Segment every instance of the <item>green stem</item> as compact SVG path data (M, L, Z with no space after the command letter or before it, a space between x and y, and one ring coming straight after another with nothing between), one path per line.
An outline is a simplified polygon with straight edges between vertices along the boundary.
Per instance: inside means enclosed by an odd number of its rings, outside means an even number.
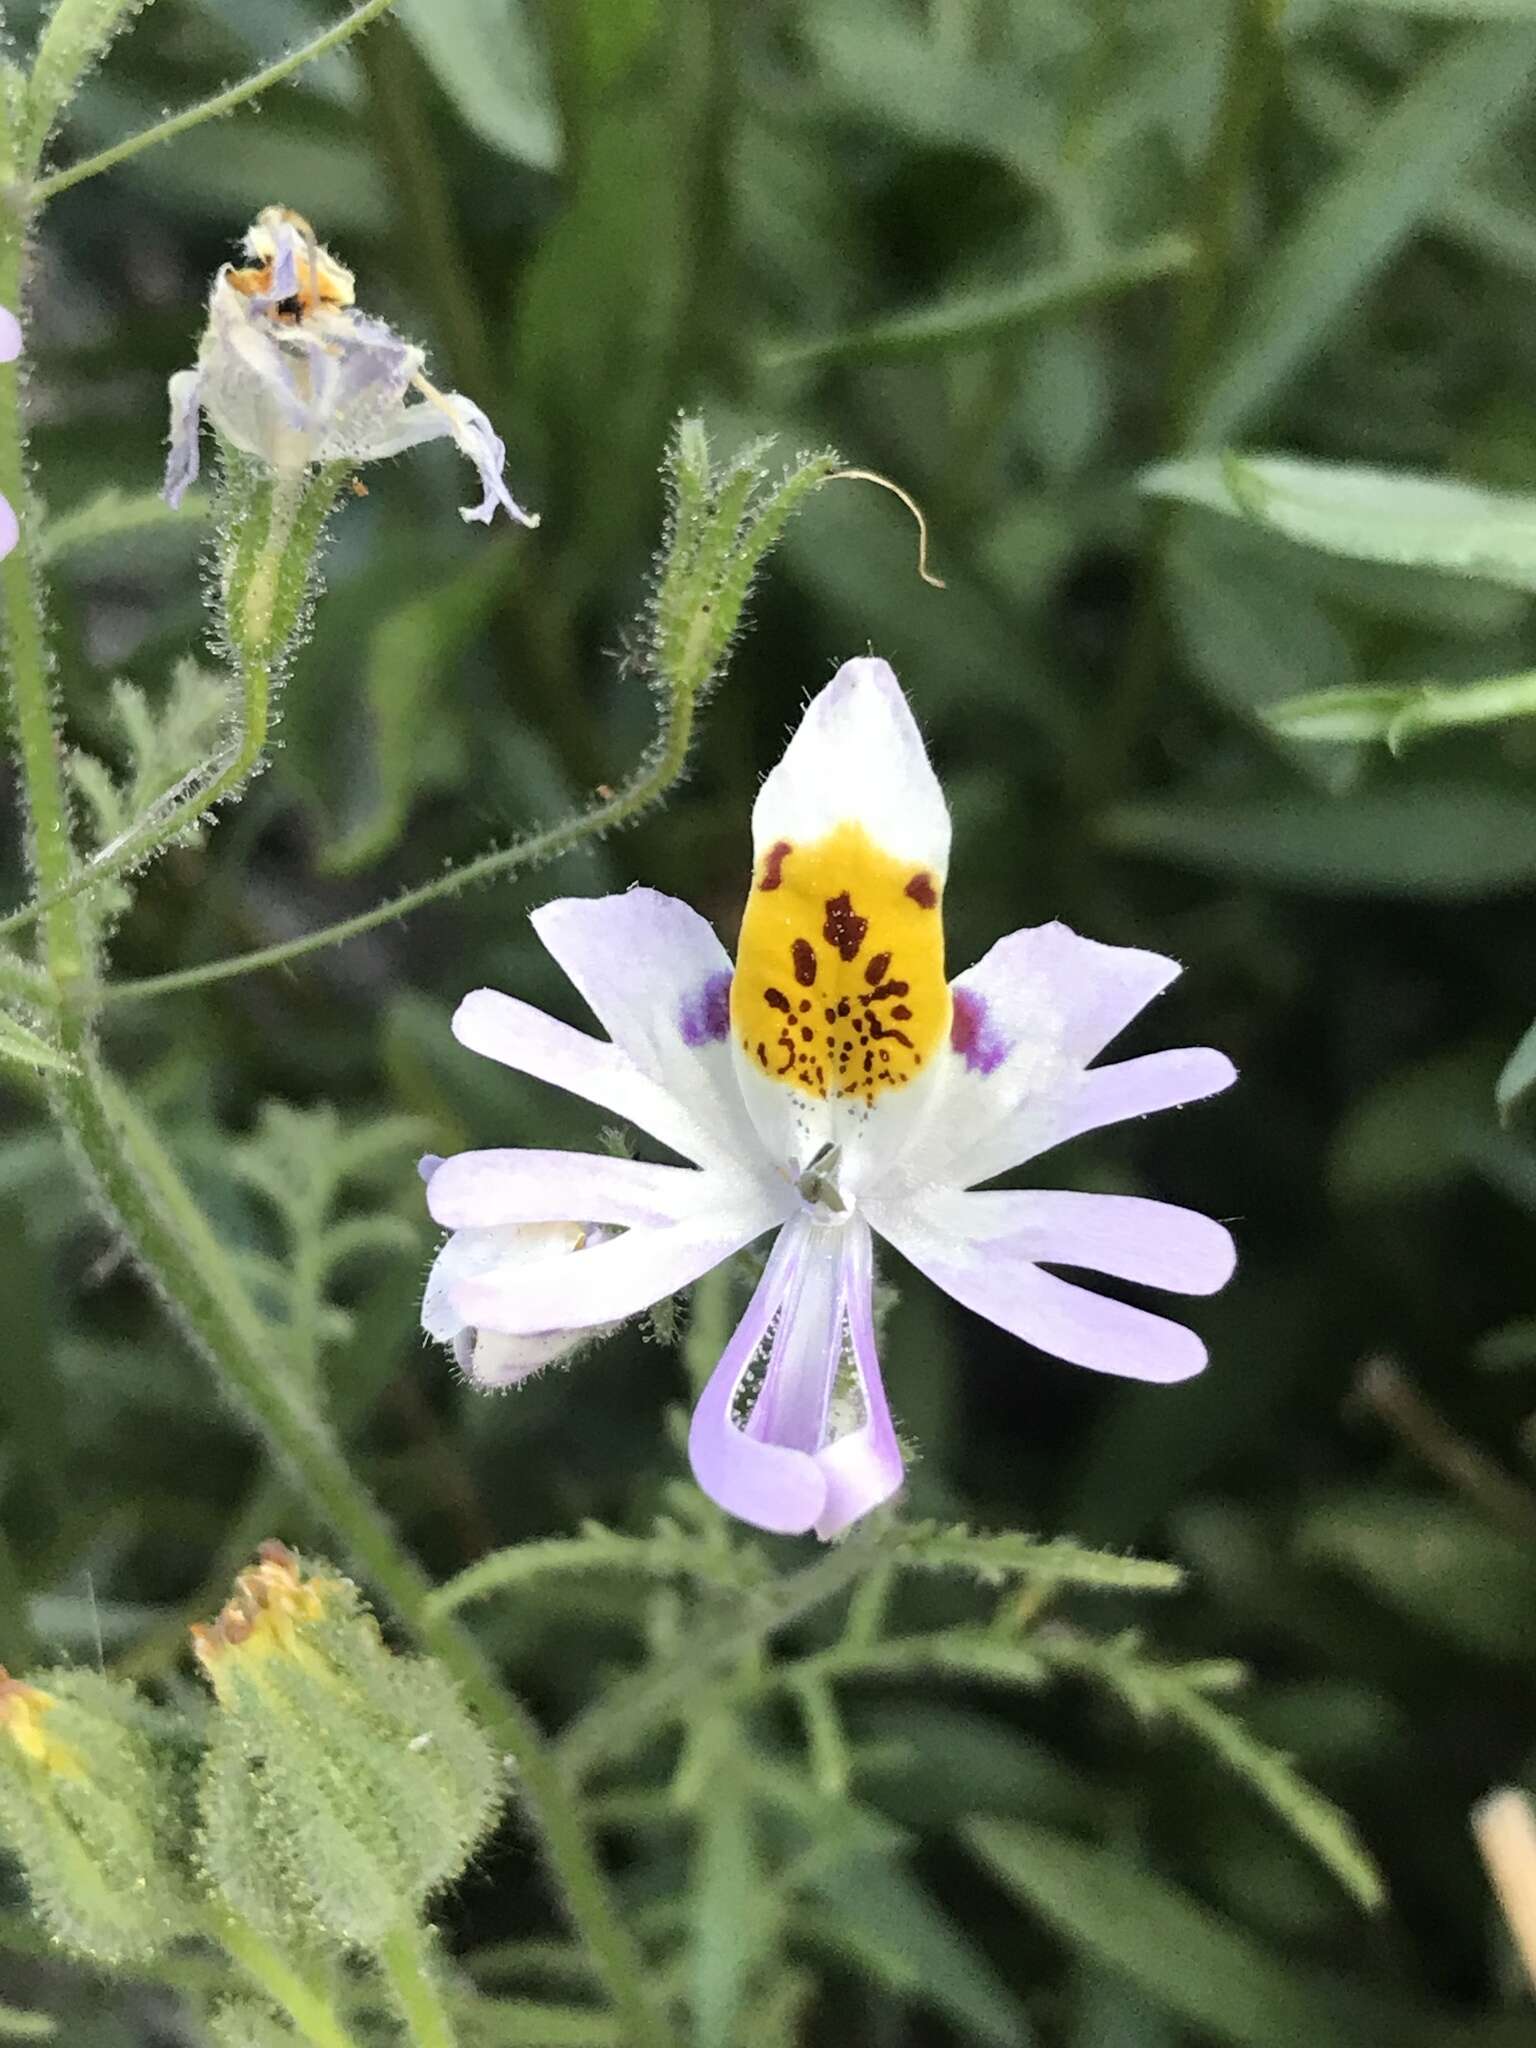
M428 1939L421 1928L409 1924L382 1942L375 1960L389 1984L413 2048L456 2048L456 2033L436 1982Z
M78 1065L54 1090L57 1107L138 1262L173 1306L229 1393L294 1475L308 1500L341 1539L359 1572L378 1588L421 1643L450 1669L495 1741L515 1767L523 1798L537 1823L576 1929L589 1947L633 2048L669 2048L668 2031L651 2003L642 1956L617 1914L578 1807L541 1732L523 1704L504 1689L474 1640L452 1617L433 1610L431 1585L315 1410L289 1376L273 1366L270 1334L249 1302L221 1244L146 1121L93 1056L83 1021L72 1015L61 1023L61 1038Z
M140 979L109 983L94 992L94 999L108 1004L153 998L280 965L335 944L343 943L475 884L549 862L582 843L633 821L669 791L686 766L696 713L692 695L668 693L664 729L659 742L616 795L545 830L528 834L506 847L487 852L429 882L352 917L298 938L207 964Z
M211 1935L249 1978L287 2016L311 2048L359 2048L354 2036L346 2029L329 2000L312 1988L275 1948L245 1922L226 1910L216 1909L211 1915Z
M60 193L198 125L232 111L294 74L303 66L339 46L386 12L394 0L364 0L347 16L294 51L233 86L78 163L33 183L27 196L31 205L40 205Z
M20 526L19 543L0 564L0 596L5 612L5 656L11 690L11 709L26 794L29 850L33 874L44 896L60 894L74 877L75 863L70 812L50 679L42 606L35 586L29 539L38 518L30 500L23 435L18 364L0 364L0 492L11 502ZM54 985L64 990L87 976L91 963L88 930L78 907L61 901L46 914L44 939ZM22 236L14 225L0 239L0 306L19 308L21 300Z

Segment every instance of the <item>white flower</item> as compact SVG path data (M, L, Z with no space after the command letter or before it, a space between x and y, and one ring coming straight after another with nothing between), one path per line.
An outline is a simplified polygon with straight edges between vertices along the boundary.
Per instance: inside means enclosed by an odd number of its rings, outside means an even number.
M424 352L354 306L354 277L319 244L306 220L285 208L265 208L244 238L245 266L222 265L214 280L197 366L170 379L171 430L164 496L175 506L199 472L199 418L204 413L223 439L281 472L301 473L312 465L379 460L431 440L449 437L478 469L483 495L477 506L461 508L464 519L488 523L499 506L524 526L539 523L513 500L503 481L505 447L481 409L462 394L438 391L423 375Z
M1143 1198L1045 1190L971 1191L1082 1131L1213 1094L1235 1077L1226 1057L1208 1049L1157 1052L1101 1068L1089 1064L1179 971L1167 958L1082 939L1058 923L1015 932L951 985L945 978L942 904L950 841L949 815L911 714L886 663L850 661L814 701L755 803L753 880L734 969L708 924L685 904L648 890L544 905L532 923L609 1036L595 1039L495 990L468 995L453 1022L464 1045L624 1117L691 1165L532 1150L470 1152L438 1163L427 1188L432 1216L453 1231L435 1324L545 1343L619 1321L682 1288L759 1237L777 1232L758 1286L694 1412L689 1453L699 1484L726 1509L765 1529L833 1535L898 1490L904 1466L879 1374L871 1312L873 1235L879 1235L962 1304L1044 1351L1096 1370L1167 1383L1199 1371L1207 1354L1186 1327L1062 1280L1049 1267L1076 1267L1192 1294L1220 1288L1234 1266L1228 1231L1200 1214ZM557 1257L498 1256L494 1235L563 1218L589 1219L621 1233Z

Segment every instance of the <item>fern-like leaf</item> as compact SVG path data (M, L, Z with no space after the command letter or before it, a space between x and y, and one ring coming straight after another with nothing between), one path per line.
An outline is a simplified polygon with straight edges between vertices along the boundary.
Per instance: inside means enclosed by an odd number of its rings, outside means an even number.
M231 1149L232 1170L270 1209L280 1234L277 1252L247 1251L241 1265L264 1312L285 1335L287 1355L300 1373L312 1373L325 1346L344 1339L351 1327L349 1312L332 1297L342 1269L364 1256L419 1252L420 1233L401 1215L353 1206L362 1187L382 1172L398 1183L403 1162L423 1143L423 1129L415 1119L395 1116L348 1127L329 1105L302 1109L274 1101L263 1106L254 1134Z
M1362 1904L1374 1911L1384 1899L1383 1879L1348 1818L1298 1774L1288 1757L1262 1743L1240 1719L1217 1704L1211 1694L1232 1690L1246 1675L1242 1666L1225 1660L1173 1666L1148 1657L1134 1634L1100 1641L1065 1629L1046 1629L1032 1639L1036 1656L1055 1669L1077 1673L1108 1688L1145 1720L1172 1720L1193 1735L1253 1789Z

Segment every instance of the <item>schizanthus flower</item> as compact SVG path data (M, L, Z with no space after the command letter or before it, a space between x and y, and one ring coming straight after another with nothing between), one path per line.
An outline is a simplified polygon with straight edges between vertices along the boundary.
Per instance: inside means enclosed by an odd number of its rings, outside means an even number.
M532 923L609 1036L595 1039L492 989L469 994L453 1020L461 1044L627 1118L691 1166L549 1151L474 1151L434 1164L427 1195L433 1217L476 1248L439 1266L438 1326L476 1333L475 1347L534 1339L549 1352L665 1298L771 1230L776 1234L758 1285L694 1412L689 1451L697 1481L725 1509L766 1530L834 1535L899 1489L904 1465L878 1370L872 1313L873 1235L879 1235L962 1304L1044 1351L1098 1371L1163 1383L1184 1379L1206 1363L1204 1345L1185 1327L1065 1281L1049 1268L1079 1268L1195 1295L1224 1285L1235 1260L1229 1232L1203 1215L1148 1199L1080 1192L973 1190L1083 1131L1211 1095L1235 1078L1230 1061L1206 1048L1158 1052L1099 1068L1090 1064L1179 970L1165 957L1083 939L1058 923L1014 932L951 985L945 978L942 906L951 832L947 807L894 674L882 660L850 661L812 703L754 806L754 874L734 969L711 929L688 905L649 890L544 905ZM580 1236L537 1256L525 1232L569 1217L622 1230L602 1243ZM497 1258L498 1232L517 1253Z
M513 500L503 480L505 448L483 411L460 393L438 391L423 375L424 352L354 305L354 276L317 242L309 223L288 208L265 208L244 238L245 265L223 264L214 281L196 367L170 379L171 428L164 496L175 506L198 474L201 414L226 442L281 472L302 473L312 465L380 460L434 439L450 438L479 471L482 501L461 511L463 518L488 524L498 507L526 527L539 523Z
M17 318L9 311L0 306L0 363L13 361L21 354L22 334ZM19 535L17 516L8 500L0 495L0 559L15 549Z

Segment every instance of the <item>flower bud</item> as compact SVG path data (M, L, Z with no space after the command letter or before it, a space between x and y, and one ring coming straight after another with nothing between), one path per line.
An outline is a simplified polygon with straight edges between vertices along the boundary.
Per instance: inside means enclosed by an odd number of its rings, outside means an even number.
M218 1700L201 1785L204 1866L235 1911L278 1940L292 1940L315 1928L343 1944L371 1950L401 1924L418 1918L429 1895L459 1873L494 1817L502 1796L496 1759L444 1671L429 1659L392 1654L354 1584L324 1566L308 1566L280 1543L267 1543L214 1623L193 1629L194 1648Z
M22 1683L0 1669L0 1836L23 1866L35 1905L62 1945L100 1961L117 1962L146 1958L188 1930L196 1914L185 1878L190 1848L185 1752L169 1720L137 1699L129 1687L86 1670L43 1673L45 1685Z

